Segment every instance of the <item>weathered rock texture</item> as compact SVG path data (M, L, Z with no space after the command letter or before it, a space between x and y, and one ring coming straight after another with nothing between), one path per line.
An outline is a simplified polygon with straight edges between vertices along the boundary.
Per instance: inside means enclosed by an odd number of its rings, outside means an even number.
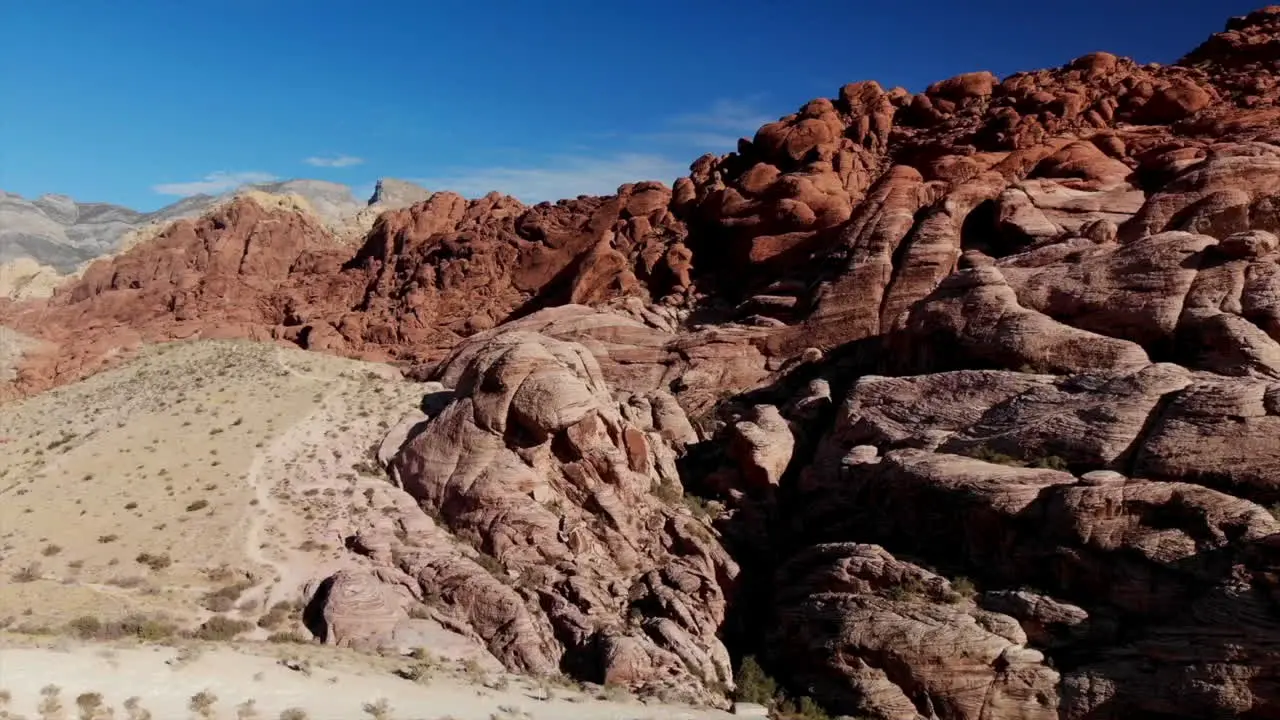
M93 371L141 342L218 334L269 339L322 351L396 361L452 391L384 446L381 457L417 505L351 539L371 573L343 578L320 620L335 637L383 635L404 610L367 601L372 583L395 587L481 641L509 667L652 687L683 685L704 697L729 679L729 649L758 655L794 695L812 694L834 711L880 718L1280 718L1280 525L1272 513L1280 495L1280 6L1239 17L1175 65L1143 65L1105 53L1005 79L971 71L914 93L858 82L765 126L726 157L701 157L670 187L652 181L625 185L614 195L527 206L495 193L473 201L442 191L380 217L357 247L344 246L324 224L294 209L244 198L93 265L46 301L0 302L0 320L25 336L9 394L31 393ZM728 511L711 527L678 505L682 485L711 495Z
M620 404L611 397L598 361L583 346L522 330L466 343L445 366L453 400L411 432L393 431L395 438L408 438L390 461L399 482L426 512L471 548L476 561L459 562L457 549L444 550L408 529L388 542L393 565L417 586L417 593L450 607L506 666L540 674L567 669L595 681L657 690L681 688L696 697L706 688L733 683L729 655L717 636L738 569L709 526L685 510L672 446L694 439L687 419L669 395L655 390ZM345 576L334 579L323 614L340 639L352 606L374 592L337 590L354 586ZM366 633L385 630L373 622Z

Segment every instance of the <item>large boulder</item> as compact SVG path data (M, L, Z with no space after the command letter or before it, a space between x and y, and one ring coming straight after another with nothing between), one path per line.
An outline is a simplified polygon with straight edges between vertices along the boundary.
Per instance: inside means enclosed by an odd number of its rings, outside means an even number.
M687 435L687 422L672 418L679 409L670 402L646 418L611 397L598 361L581 345L523 331L510 331L462 347L442 375L455 384L453 400L402 447L392 463L406 491L455 535L477 551L506 598L502 618L530 617L520 624L493 621L501 605L481 603L475 591L445 583L444 602L464 608L469 621L498 658L513 668L530 667L528 648L540 648L538 656L600 682L611 681L639 688L681 684L693 690L732 682L728 653L717 636L737 566L719 543L714 532L679 503L683 490L673 466L668 434ZM440 584L439 572L419 569L420 559L405 558L409 574Z

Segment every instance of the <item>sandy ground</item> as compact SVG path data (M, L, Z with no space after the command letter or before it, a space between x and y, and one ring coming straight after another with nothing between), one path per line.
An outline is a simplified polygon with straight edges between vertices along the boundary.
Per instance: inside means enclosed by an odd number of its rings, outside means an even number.
M476 677L457 667L439 666L428 679L415 681L395 676L388 668L407 664L403 659L372 658L325 648L297 651L250 644L208 647L193 651L164 646L120 646L68 644L51 647L20 641L12 644L0 635L0 693L9 692L11 712L36 720L42 689L51 684L59 688L58 698L70 717L78 713L76 698L83 693L101 693L103 705L114 709L114 718L129 718L123 703L134 695L153 720L201 717L188 708L193 696L204 692L216 698L209 718L253 717L274 720L290 709L301 709L310 720L354 720L377 717L364 708L385 699L386 717L401 720L515 720L519 719L576 720L697 720L734 717L723 712L644 703L630 697L611 697L601 689L571 689L511 676ZM237 707L252 699L256 715L237 715Z
M0 407L0 589L0 624L47 628L86 614L108 619L131 613L167 613L184 624L200 623L216 612L254 623L274 604L300 601L303 584L342 564L341 534L360 514L373 512L386 479L369 460L369 451L395 422L421 401L421 386L401 380L391 368L248 342L205 341L154 346L126 365L69 386ZM220 589L226 600L209 600Z

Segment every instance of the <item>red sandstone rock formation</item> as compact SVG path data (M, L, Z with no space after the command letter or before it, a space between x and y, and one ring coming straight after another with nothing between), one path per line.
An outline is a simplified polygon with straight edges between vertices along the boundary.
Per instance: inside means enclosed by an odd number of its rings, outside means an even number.
M449 193L383 216L358 250L344 249L306 217L239 202L98 265L49 301L0 305L0 321L35 339L11 391L25 394L87 374L140 342L223 334L272 339L330 352L393 359L457 392L418 434L401 433L383 452L418 508L402 507L394 533L371 528L353 542L371 567L336 579L322 613L336 643L383 635L401 618L373 583L432 598L510 667L539 672L561 669L641 687L672 681L707 691L727 681L728 645L757 652L794 692L814 694L834 710L884 719L985 718L1276 717L1280 701L1280 524L1266 508L1280 501L1280 9L1274 6L1235 20L1174 66L1145 65L1097 52L1055 69L1000 78L974 71L912 93L859 82L762 128L729 156L699 158L672 188L641 182L608 196L527 207L495 194L471 202ZM678 476L730 506L715 528L653 497ZM958 593L960 575L976 580L979 594Z

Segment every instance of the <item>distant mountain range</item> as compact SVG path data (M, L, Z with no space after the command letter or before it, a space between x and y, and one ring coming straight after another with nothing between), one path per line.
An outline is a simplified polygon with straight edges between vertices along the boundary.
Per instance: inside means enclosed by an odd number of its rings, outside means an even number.
M346 224L362 211L374 207L389 209L410 205L430 196L430 191L407 181L387 178L379 181L373 195L366 200L358 199L349 186L331 182L302 179L249 185L218 195L197 195L188 197L150 213L142 213L126 207L106 203L80 202L66 195L46 194L32 200L0 189L0 265L27 258L65 273L72 272L87 261L118 250L126 235L143 227L189 217L197 217L221 202L247 190L283 195L293 194L304 198L321 220L336 227Z

